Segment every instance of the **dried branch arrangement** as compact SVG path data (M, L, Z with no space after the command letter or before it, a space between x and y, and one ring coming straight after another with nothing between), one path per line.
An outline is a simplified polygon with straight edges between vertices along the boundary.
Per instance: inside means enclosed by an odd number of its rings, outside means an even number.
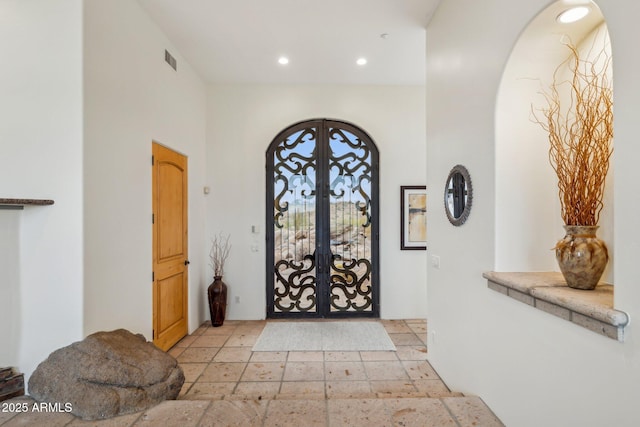
M213 268L214 276L218 276L222 277L224 273L224 266L225 262L228 257L231 247L230 242L229 244L230 235L225 235L221 232L211 239L210 262L210 266Z
M550 144L549 153L550 162L557 175L562 217L566 225L597 225L603 204L604 185L613 149L613 114L612 85L607 72L611 62L611 57L604 48L591 59L587 60L580 59L579 53L576 47L570 43L565 43L571 54L555 71L553 81L548 91L542 92L549 107L539 109L537 114L533 111L534 122L538 123L548 134ZM571 76L568 80L559 80L558 76L567 65Z

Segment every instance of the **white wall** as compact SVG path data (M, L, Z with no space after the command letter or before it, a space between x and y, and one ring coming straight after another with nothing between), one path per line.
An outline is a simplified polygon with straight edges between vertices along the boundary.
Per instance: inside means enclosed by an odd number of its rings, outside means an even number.
M380 151L381 305L381 318L426 317L426 253L422 251L400 251L399 234L399 194L401 185L423 184L425 180L425 112L423 87L381 86L211 86L208 91L207 182L212 188L207 200L207 238L221 231L231 234L232 250L225 269L225 281L229 287L228 319L260 319L266 316L265 265L265 154L267 147L279 131L298 121L314 118L335 118L350 122L364 129L374 140ZM260 225L260 235L251 235L251 225ZM253 244L258 244L259 252L250 251ZM235 303L235 296L240 297L240 303Z
M82 330L83 265L82 258L82 55L81 0L1 0L0 5L0 49L5 59L0 70L0 136L0 197L55 199L54 206L27 208L23 211L3 211L0 217L0 228L5 239L0 245L0 269L9 268L3 275L0 324L4 325L0 338L9 338L7 346L0 353L0 366L14 366L27 375L55 349L81 338Z
M0 312L0 324L7 325L0 329L0 340L3 344L0 348L0 367L12 366L17 368L20 363L19 352L21 325L20 276L20 235L21 213L11 210L0 210L0 300L3 306Z
M627 327L625 343L617 342L503 296L487 288L481 272L494 269L496 236L494 229L498 206L495 191L495 180L506 177L494 176L495 140L494 115L499 84L508 57L521 31L547 5L547 1L514 2L507 0L468 1L448 0L442 2L427 30L427 183L431 188L443 187L450 166L456 163L467 164L474 184L474 205L467 223L458 229L449 225L443 212L432 210L427 214L430 227L430 253L441 255L441 269L428 268L428 302L430 329L429 359L446 383L455 390L480 395L508 426L636 426L639 415L636 406L640 391L639 333L633 323ZM640 205L640 195L635 189L638 178L637 158L640 153L637 143L640 88L636 71L640 63L640 55L635 42L640 36L637 18L640 14L640 4L631 0L600 0L599 5L606 19L611 37L614 62L615 143L616 150L614 189L616 203L614 215L616 308L627 311L633 319L640 315L640 289L637 285L636 255L640 249L640 230L626 225L635 222Z
M559 271L552 248L557 240L563 236L556 176L548 160L548 145L547 135L541 127L533 122L532 111L546 105L540 92L551 82L546 77L551 76L559 63L565 60L568 52L560 43L561 36L557 34L549 35L531 29L534 21L518 40L512 51L505 68L499 88L496 105L495 153L496 199L495 221L496 225L496 248L495 271Z
M152 296L151 159L152 141L156 141L188 156L189 178L189 250L191 261L189 280L189 327L192 331L205 319L201 304L206 283L203 274L207 259L204 237L204 200L202 190L205 178L206 88L200 79L136 2L128 0L85 0L84 30L85 78L85 267L84 334L123 327L152 339ZM178 59L178 72L164 62L165 48Z

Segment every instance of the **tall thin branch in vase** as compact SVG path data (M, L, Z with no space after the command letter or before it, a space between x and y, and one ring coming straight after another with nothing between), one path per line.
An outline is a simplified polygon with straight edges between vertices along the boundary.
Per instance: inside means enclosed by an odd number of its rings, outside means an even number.
M231 244L229 243L230 235L225 235L221 232L211 239L210 264L214 272L214 277L218 276L222 277L224 273L224 265L231 248Z
M542 92L549 106L538 110L542 118L532 111L535 122L548 132L550 162L557 176L562 218L566 225L597 225L603 205L604 185L613 149L613 112L612 85L607 72L612 59L604 46L593 58L588 60L580 59L578 48L569 42L565 44L570 51L568 59L555 69L553 81L548 91ZM567 65L571 75L570 79L559 81L558 74ZM561 97L568 90L570 96ZM563 91L562 87L568 85L568 89Z

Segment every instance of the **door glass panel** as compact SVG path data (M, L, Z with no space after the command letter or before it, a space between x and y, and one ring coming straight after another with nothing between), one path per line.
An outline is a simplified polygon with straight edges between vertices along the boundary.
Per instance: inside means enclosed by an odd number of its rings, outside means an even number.
M372 225L371 216L372 159L368 145L359 139L354 134L343 129L333 128L329 130L329 175L330 189L329 193L330 213L329 224L331 257L330 284L330 312L369 311L373 309L371 275L372 271L371 256Z
M276 147L273 156L273 182L274 206L273 215L274 239L274 297L273 304L274 312L317 312L316 287L317 287L315 258L316 232L316 129L309 128L294 133Z

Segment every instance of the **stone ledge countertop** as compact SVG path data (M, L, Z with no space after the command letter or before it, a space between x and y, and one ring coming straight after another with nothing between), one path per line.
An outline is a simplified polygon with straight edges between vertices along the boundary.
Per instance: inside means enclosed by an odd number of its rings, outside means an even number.
M497 272L491 271L483 273L483 277L490 281L528 295L534 298L548 302L616 327L623 327L629 323L629 319L627 313L613 309L613 284L600 284L593 290L581 290L569 288L560 272Z
M0 198L0 205L9 206L20 206L31 205L38 206L53 205L55 201L46 199L27 199L5 198Z

